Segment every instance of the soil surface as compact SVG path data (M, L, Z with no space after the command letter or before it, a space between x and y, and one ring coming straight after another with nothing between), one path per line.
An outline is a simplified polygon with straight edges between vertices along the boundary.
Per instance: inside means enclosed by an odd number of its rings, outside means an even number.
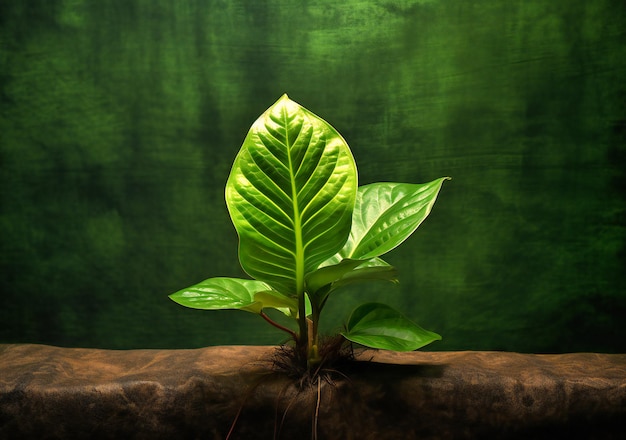
M225 439L231 430L230 439L401 439L576 438L621 439L626 431L626 355L584 354L539 355L495 352L420 352L402 353L362 351L342 374L300 388L294 380L272 370L272 357L277 348L232 346L184 350L110 350L63 348L39 345L0 345L0 438L67 439L77 438L102 439Z

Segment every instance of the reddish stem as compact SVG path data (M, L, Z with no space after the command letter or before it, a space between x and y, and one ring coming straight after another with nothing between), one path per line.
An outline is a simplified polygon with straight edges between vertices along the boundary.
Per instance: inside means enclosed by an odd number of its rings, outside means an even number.
M262 311L261 310L260 315L260 316L273 326L291 335L291 337L295 340L297 340L297 334L289 328L285 327L278 323L274 321Z

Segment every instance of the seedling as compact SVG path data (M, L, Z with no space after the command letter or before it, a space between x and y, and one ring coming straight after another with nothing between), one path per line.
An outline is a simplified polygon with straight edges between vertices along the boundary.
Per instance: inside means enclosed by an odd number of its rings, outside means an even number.
M228 278L211 278L170 295L171 299L184 306L199 309L238 309L257 314L293 339L296 362L309 373L316 371L323 361L318 331L320 315L332 294L339 289L352 284L377 280L397 282L397 270L380 258L406 240L429 214L446 176L425 184L382 182L358 187L356 164L347 143L332 126L284 95L252 124L232 167L225 191L228 210L239 237L239 260L244 270L252 279ZM438 334L425 330L388 305L366 302L353 311L340 335L346 340L372 348L405 351L415 350L441 338ZM276 309L295 322L293 328L281 325L265 313L266 309Z

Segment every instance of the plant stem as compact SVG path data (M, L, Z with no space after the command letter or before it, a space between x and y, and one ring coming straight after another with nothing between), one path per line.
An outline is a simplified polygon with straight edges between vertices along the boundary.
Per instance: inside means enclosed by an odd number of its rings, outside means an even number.
M319 308L315 302L316 301L311 301L311 317L307 319L308 335L307 358L307 368L311 371L320 363L318 340Z
M285 327L278 323L274 321L267 315L262 311L260 313L261 317L265 319L268 323L277 328L283 331L288 333L296 342L297 340L297 334L289 328Z
M308 354L309 350L308 343L308 330L306 312L306 294L303 290L298 296L298 314L299 334L296 340L296 350L300 358L303 363L308 359ZM307 368L308 366L308 360L307 363Z

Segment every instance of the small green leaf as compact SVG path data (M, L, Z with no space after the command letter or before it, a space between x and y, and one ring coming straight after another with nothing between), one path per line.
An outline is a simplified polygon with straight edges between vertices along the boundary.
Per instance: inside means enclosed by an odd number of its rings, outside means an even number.
M254 296L254 300L261 303L263 308L273 308L290 317L296 318L298 305L296 300L281 294L278 291L271 290L257 292Z
M361 282L366 282L379 280L397 283L397 271L395 268L379 258L374 258L367 261L346 259L338 263L323 267L311 273L307 279L307 288L320 310L323 308L328 297L331 293L341 287Z
M365 260L385 254L403 242L411 235L430 213L443 182L450 178L444 177L425 184L389 183L375 183L359 187L354 211L350 236L344 247L339 253L343 258L360 259Z
M422 328L389 306L378 303L366 303L354 310L348 322L346 331L340 333L348 340L371 348L384 349L396 351L413 351L437 340L441 340L441 336Z
M266 292L272 290L270 286L263 282L252 280L233 278L219 277L205 280L197 284L177 292L169 296L174 301L184 306L192 308L207 310L232 309L239 309L255 313L259 313L265 307L263 302L255 297L260 292L267 294ZM272 295L272 298L277 301L278 295ZM279 307L286 307L285 303L281 303ZM268 305L270 307L281 309L273 305Z
M345 259L338 263L322 267L312 272L307 276L306 281L307 290L313 294L323 287L328 285L342 278L343 276L357 267L363 264L362 260Z
M353 270L346 273L339 279L333 283L333 290L351 284L359 282L376 281L388 281L394 283L398 283L397 275L398 273L397 269L379 258L373 258L360 265Z

